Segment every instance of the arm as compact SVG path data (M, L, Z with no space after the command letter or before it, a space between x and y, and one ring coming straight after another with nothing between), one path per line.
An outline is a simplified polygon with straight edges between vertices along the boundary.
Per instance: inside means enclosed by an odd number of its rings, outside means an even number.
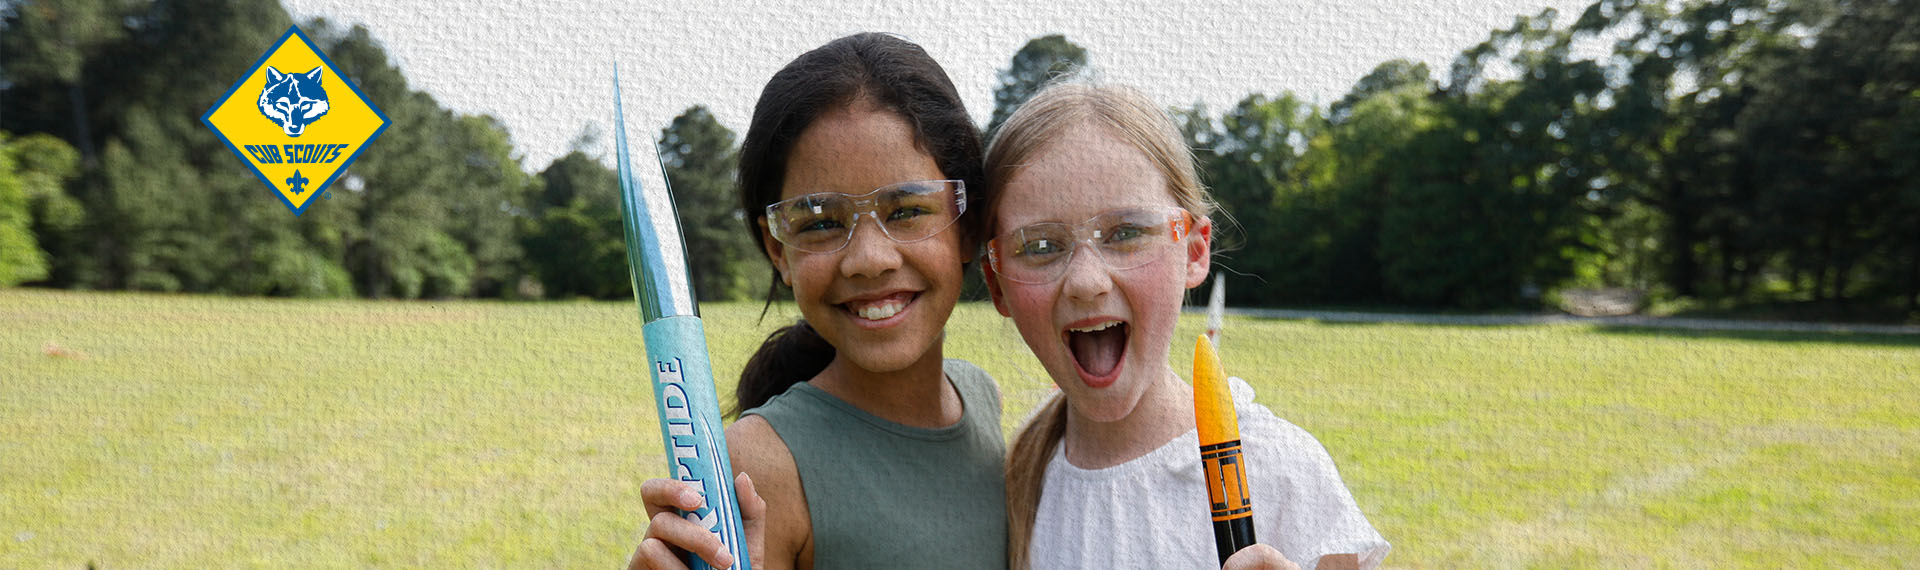
M767 422L758 416L745 416L727 429L730 460L734 468L751 566L757 570L782 570L811 567L810 519L791 452ZM628 565L629 570L682 570L686 568L676 553L683 551L696 552L711 561L722 552L720 541L704 530L678 517L673 508L692 509L701 505L697 494L677 480L662 478L646 480L641 489L649 520L645 537Z
M740 442L730 447L730 457L735 470L755 474L758 492L766 502L767 515L762 523L764 530L764 546L753 554L754 568L768 570L811 569L812 562L811 518L796 466L789 448L764 418L748 414L728 428L727 435L730 444Z

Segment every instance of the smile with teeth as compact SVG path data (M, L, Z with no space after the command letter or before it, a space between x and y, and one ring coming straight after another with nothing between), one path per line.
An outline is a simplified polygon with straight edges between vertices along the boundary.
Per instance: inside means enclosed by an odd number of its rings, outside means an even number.
M1085 327L1067 329L1071 332L1088 333L1101 331L1122 324L1122 321L1109 321Z
M898 294L875 300L850 302L843 305L848 311L865 320L882 320L892 317L900 312L912 299L912 294Z
M1111 384L1116 377L1126 350L1129 328L1126 322L1121 320L1108 320L1101 322L1066 329L1064 335L1067 347L1088 385L1097 388Z

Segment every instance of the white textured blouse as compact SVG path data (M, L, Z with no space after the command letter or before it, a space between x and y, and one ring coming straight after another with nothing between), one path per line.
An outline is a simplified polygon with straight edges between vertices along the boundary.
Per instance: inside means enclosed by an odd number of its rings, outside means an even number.
M1092 470L1077 468L1065 459L1065 445L1059 445L1047 468L1028 557L1032 569L1219 569L1196 430L1190 430L1148 454L1116 466ZM1253 401L1253 389L1239 377L1229 379L1238 418L1258 542L1272 546L1305 570L1313 570L1322 555L1356 553L1363 570L1375 569L1391 548L1361 513L1324 447L1310 434Z

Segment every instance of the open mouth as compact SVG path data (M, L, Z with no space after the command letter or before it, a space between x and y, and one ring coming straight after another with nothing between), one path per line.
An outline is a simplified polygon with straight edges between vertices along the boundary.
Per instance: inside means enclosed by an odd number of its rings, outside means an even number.
M900 292L873 299L858 299L840 304L841 308L851 314L857 322L862 324L883 325L906 311L919 294L915 292Z
M1111 384L1117 379L1126 348L1130 328L1125 321L1109 320L1082 327L1069 328L1065 333L1065 340L1085 383L1094 388L1101 388Z

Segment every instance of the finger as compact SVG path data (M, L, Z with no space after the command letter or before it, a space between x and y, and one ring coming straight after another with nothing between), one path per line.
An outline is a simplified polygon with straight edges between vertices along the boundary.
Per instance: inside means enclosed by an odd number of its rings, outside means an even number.
M672 512L661 512L652 518L646 532L646 538L657 539L669 545L700 556L704 560L716 567L723 568L731 566L732 558L718 537L709 530L684 519Z
M751 478L747 473L742 472L735 477L736 491L743 519L758 521L765 517L767 506L766 500L759 496Z
M748 553L751 568L766 568L765 528L768 506L766 501L758 495L757 490L750 476L743 472L737 476L735 481L738 500L741 507L746 552Z
M1244 548L1232 555L1222 566L1223 570L1300 570L1299 566L1288 560L1277 549L1265 544L1255 544Z
M645 480L641 487L641 495L649 517L674 509L691 511L700 508L704 502L699 493L695 492L692 487L680 481L663 478Z
M628 570L688 570L688 568L665 543L658 539L649 538L642 541L629 563Z

